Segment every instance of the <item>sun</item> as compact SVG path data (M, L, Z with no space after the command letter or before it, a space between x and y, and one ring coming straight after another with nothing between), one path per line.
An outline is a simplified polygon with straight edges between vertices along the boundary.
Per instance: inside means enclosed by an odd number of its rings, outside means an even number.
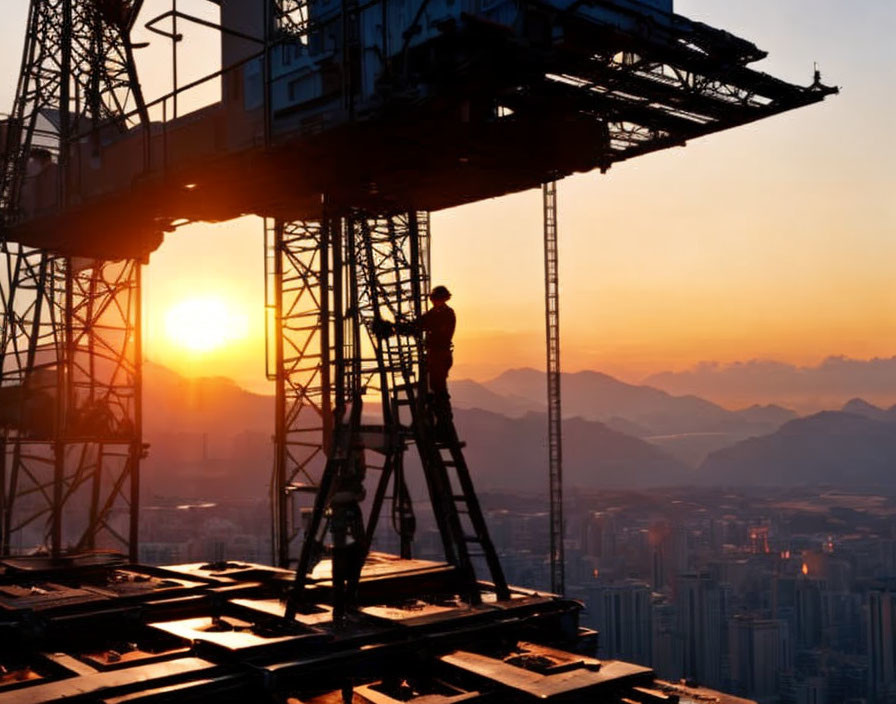
M223 300L215 297L186 299L171 307L166 314L165 323L166 335L171 343L195 353L203 353L212 351L246 337L248 332L248 318Z

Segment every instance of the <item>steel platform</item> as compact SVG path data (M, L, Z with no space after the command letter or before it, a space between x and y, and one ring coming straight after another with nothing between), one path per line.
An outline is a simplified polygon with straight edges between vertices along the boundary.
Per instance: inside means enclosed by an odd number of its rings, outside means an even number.
M112 554L70 557L55 563L44 557L0 561L0 703L73 702L316 702L451 704L458 702L706 702L744 702L718 693L661 682L648 667L594 658L598 634L578 626L579 603L544 593L514 588L510 602L498 603L487 595L480 606L466 605L453 590L452 568L440 563L399 558L379 553L371 556L362 577L360 609L343 625L332 623L327 562L321 563L311 579L309 602L291 622L284 621L284 597L293 577L292 571L239 562L154 567L130 564Z

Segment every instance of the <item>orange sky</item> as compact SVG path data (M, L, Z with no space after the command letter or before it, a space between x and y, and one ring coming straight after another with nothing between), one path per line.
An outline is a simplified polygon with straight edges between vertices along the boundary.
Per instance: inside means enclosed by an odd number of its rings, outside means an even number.
M633 381L657 370L685 368L700 360L742 360L759 357L811 364L832 353L861 357L896 355L896 301L891 272L896 256L896 207L893 203L896 144L891 127L894 106L890 32L896 25L896 2L868 0L856 8L847 3L800 0L756 0L746 3L676 0L676 11L749 38L771 54L758 68L802 84L811 83L812 61L819 61L825 81L843 86L843 93L817 105L614 167L605 175L589 174L564 180L559 186L562 351L564 369L597 368ZM254 390L270 390L264 379L262 230L259 219L248 218L218 226L191 225L168 237L146 272L146 357L189 375L222 374ZM540 192L531 192L433 214L434 279L451 287L459 320L455 377L487 378L511 366L544 366L542 257ZM166 311L187 297L218 296L249 320L247 337L210 352L197 354L172 343L165 333ZM3 52L0 70L11 82L18 69L18 43ZM150 93L165 86L160 75L144 75ZM10 86L4 87L0 111L11 101Z

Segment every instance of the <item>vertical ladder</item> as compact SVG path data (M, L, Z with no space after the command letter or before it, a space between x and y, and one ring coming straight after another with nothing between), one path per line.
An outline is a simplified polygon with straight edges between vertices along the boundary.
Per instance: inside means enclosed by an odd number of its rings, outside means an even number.
M554 593L563 595L565 589L564 564L564 533L562 479L562 433L560 373L559 313L558 237L557 218L556 181L543 184L545 283L546 365L548 412L548 446L550 514L550 552L551 588Z
M466 554L462 555L462 560L470 560L474 558L485 558L499 600L509 599L509 591L505 577L480 506L462 450L464 443L460 442L452 421L451 425L443 430L446 436L445 440L437 441L433 444L437 455L437 461L433 463L436 471L441 470L445 475L444 480L450 488L451 506L452 513L457 515L460 526L462 544L466 549ZM450 470L453 470L457 484L451 480ZM477 588L474 599L479 600ZM475 550L478 545L478 552L469 552Z
M425 361L419 338L398 334L381 341L382 364L388 370L387 383L394 413L393 420L399 428L402 438L414 442L418 449L436 521L440 531L447 561L456 565L472 603L481 601L472 558L484 557L500 600L510 598L507 583L484 519L454 425L440 429L445 437L435 438L432 411L427 402L425 383ZM408 218L409 237L401 244L393 237L387 256L392 285L386 285L376 273L379 268L374 260L373 234L364 226L362 246L366 249L365 265L362 269L369 299L373 302L375 311L386 306L395 317L412 312L417 319L422 312L423 291L428 289L428 275L422 260L429 257L425 248L421 253L421 239L425 247L428 231L428 219L421 220L414 212ZM400 408L410 412L409 423L402 426ZM409 302L413 310L406 309Z
M399 520L413 525L413 513L403 475L403 452L410 442L417 446L434 515L442 538L446 560L456 568L461 591L472 604L482 601L473 559L485 558L499 600L509 599L509 590L474 490L470 474L453 423L435 437L432 410L428 403L421 341L413 335L403 334L380 339L375 332L382 313L397 319L420 316L428 279L421 255L420 237L428 232L428 221L420 221L417 213L375 218L355 212L345 219L345 260L347 277L345 323L352 325L344 343L333 340L337 353L334 374L334 430L324 472L318 486L312 517L297 568L296 580L287 604L287 617L295 614L310 570L323 545L327 523L326 512L339 476L363 476L364 470L374 468L361 458L366 432L382 431L381 452L385 457L366 528L365 550L369 546L391 477L394 481L394 499ZM362 426L360 422L361 396L378 388L382 396L383 426ZM410 534L402 532L402 555L410 556ZM340 398L350 402L351 412L340 406ZM333 262L333 271L341 270L341 263ZM362 330L367 332L362 345Z

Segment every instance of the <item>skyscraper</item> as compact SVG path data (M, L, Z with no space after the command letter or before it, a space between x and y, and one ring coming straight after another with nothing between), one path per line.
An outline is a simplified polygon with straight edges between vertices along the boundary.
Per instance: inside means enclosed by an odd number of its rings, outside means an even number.
M731 689L735 693L752 697L762 704L778 701L779 683L779 675L790 667L792 655L788 629L784 622L776 619L763 619L750 616L737 616L729 623L729 653L731 672Z
M651 591L646 583L634 580L627 580L622 582L595 586L590 591L589 608L594 611L594 622L600 632L599 645L599 652L602 657L625 659L639 664L651 664L651 637L652 633L651 616Z
M677 582L676 597L679 625L684 647L684 675L708 686L720 686L723 680L723 663L727 650L726 636L728 591L708 574L701 572L680 575Z
M873 702L896 702L896 645L893 640L896 635L896 606L894 602L894 595L889 589L869 590L868 597L868 651L869 665L868 674L869 693Z

